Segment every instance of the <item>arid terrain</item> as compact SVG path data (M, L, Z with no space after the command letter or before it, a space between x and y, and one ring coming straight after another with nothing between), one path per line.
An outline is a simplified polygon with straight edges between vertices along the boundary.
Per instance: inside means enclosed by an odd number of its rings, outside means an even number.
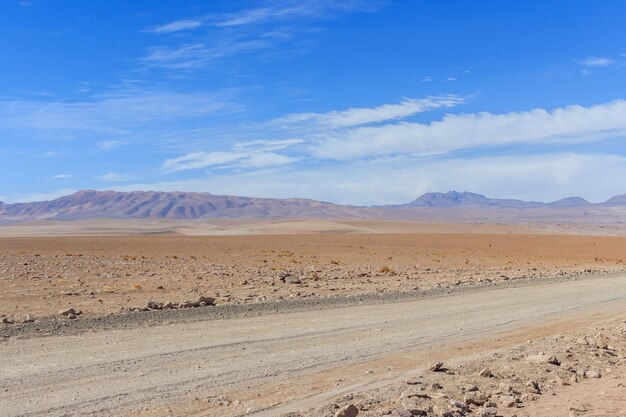
M4 227L0 242L0 407L7 416L74 415L193 416L256 415L326 416L351 417L355 407L364 416L587 416L620 415L626 396L626 337L622 323L626 318L626 237L589 235L583 230L556 233L550 229L500 225L438 224L363 220L321 221L224 221L198 227L200 237L182 233L194 230L191 224L160 223L110 221L98 229L94 222L38 223ZM438 360L444 364L435 372L430 369Z

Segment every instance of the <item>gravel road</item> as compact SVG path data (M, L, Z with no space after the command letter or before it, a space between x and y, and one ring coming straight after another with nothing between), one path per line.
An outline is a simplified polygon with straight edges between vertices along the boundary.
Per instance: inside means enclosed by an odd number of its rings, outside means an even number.
M476 342L491 340L508 332L520 331L531 338L534 330L552 323L559 326L574 325L582 318L599 320L626 310L626 277L612 275L551 282L540 282L520 287L486 287L478 291L470 291L384 303L366 302L359 304L350 303L318 309L313 304L301 311L291 309L248 316L186 320L184 314L171 322L128 328L98 328L74 334L62 334L45 337L9 337L0 342L0 409L4 416L118 415L158 409L145 415L169 414L170 407L182 414L206 415L247 413L270 415L304 406L313 399L370 386L384 377L366 367L385 364L385 379L413 370L419 362L384 360L440 350L442 357L446 348L465 345L464 354L479 354L489 345ZM208 400L214 396L228 396L232 399L238 394L246 406L242 408L218 409Z

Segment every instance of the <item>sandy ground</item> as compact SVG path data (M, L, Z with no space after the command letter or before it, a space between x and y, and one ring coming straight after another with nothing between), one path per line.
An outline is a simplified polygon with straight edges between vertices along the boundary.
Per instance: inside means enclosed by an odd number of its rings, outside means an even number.
M626 237L532 234L502 232L494 233L493 227L473 227L472 233L439 227L447 232L352 234L267 235L259 236L127 236L0 238L0 314L19 321L57 315L60 310L73 308L87 315L98 315L145 307L149 301L177 303L196 300L201 296L215 297L217 304L235 304L292 299L300 299L376 293L422 291L430 288L472 285L478 283L533 279L566 274L590 274L606 271L621 271L626 265Z
M217 416L228 415L334 415L334 407L355 402L365 416L381 415L414 402L413 407L450 405L449 397L471 381L499 401L502 394L493 394L501 382L512 384L511 393L523 388L529 379L537 380L541 390L534 398L521 400L520 406L530 408L535 399L544 408L553 403L541 401L557 390L552 378L571 378L573 367L581 381L593 378L589 371L600 371L604 376L623 375L625 339L616 335L614 322L608 331L611 348L598 350L593 342L576 343L577 332L597 328L607 321L626 318L626 277L617 275L537 283L516 288L511 286L476 289L455 289L452 294L398 302L367 303L247 316L244 307L238 317L140 326L124 323L119 328L68 335L9 337L0 342L0 408L6 416L116 415L170 416L175 415ZM524 357L544 351L561 359L562 365L526 364ZM426 397L406 396L404 380L418 378ZM427 366L435 360L443 361L448 372L431 373ZM476 376L478 371L487 365L495 373L493 378ZM513 416L512 410L501 407L504 416ZM442 386L432 391L434 381ZM542 338L529 344L526 339Z
M334 416L338 409L353 403L361 416L457 416L488 415L493 405L503 417L619 415L626 407L626 336L621 323L626 317L626 237L583 234L587 231L573 228L567 231L500 225L458 225L376 221L213 221L202 228L179 223L129 223L109 221L104 224L49 222L0 228L0 335L0 414L9 416L72 415L192 416L279 415L294 417ZM524 358L543 352L559 358L561 365L529 363ZM176 308L202 297L214 298L214 307ZM486 398L485 404L465 404L469 385ZM599 348L594 340L598 331L608 335L610 346ZM429 372L432 361L443 361L448 372ZM74 320L58 312L69 308L82 312ZM495 374L490 378L476 376L486 366ZM538 392L528 393L530 379L540 385ZM174 308L161 309L169 299Z

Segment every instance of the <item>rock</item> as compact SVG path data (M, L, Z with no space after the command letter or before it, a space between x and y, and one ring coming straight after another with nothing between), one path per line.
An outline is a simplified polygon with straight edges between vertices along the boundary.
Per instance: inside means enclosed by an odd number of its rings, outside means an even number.
M14 323L14 319L10 317L7 316L2 318L2 323L7 324L12 324Z
M499 403L504 407L506 408L510 408L515 407L518 401L517 398L513 396L504 395L499 397Z
M341 408L335 413L335 417L355 417L359 414L359 410L352 403Z
M494 376L490 369L488 368L483 368L478 374L479 376L486 377L492 377Z
M413 415L412 411L410 411L406 409L394 409L391 413L392 416L397 417L412 417Z
M531 380L527 382L526 387L527 387L529 392L533 393L538 394L541 392L539 383L537 381Z
M464 396L464 400L465 404L471 405L475 405L480 406L484 405L487 400L487 398L485 394L475 391L468 391L470 392L466 392Z
M520 399L521 399L522 402L535 401L539 398L535 393L525 393L527 394L523 394Z
M554 356L551 356L543 354L540 354L536 355L529 355L526 359L526 361L530 363L543 364L552 364L558 366L560 366L561 363L559 359Z
M478 410L478 415L481 417L493 417L497 416L498 411L497 408L493 407L486 407Z
M453 399L450 399L450 405L455 408L462 410L464 412L468 411L469 410L469 406L463 402Z
M414 397L416 398L427 399L431 397L423 391L422 391L415 389L407 389L409 390L405 390L402 394L402 397L408 398L412 398Z
M204 304L207 306L214 306L215 304L215 298L207 296L200 296L198 300L199 305L200 304Z
M608 348L609 338L604 334L600 332L595 335L595 337L596 347L600 349L606 349Z
M425 410L416 408L409 408L411 409L406 410L410 412L412 416L427 416L428 414L429 413Z
M420 379L416 378L413 378L405 380L405 384L410 385L417 385L422 384L422 381Z
M584 372L584 376L587 378L601 378L601 374L599 371L589 370Z
M430 370L434 372L439 372L443 370L443 362L436 362L431 365Z
M22 323L30 323L35 322L34 318L31 315L27 314L22 321Z
M76 314L76 310L73 308L67 308L69 309L61 310L58 313L58 314L63 316L67 316L71 314Z
M287 284L301 284L302 282L300 279L300 278L293 276L290 275L290 276L285 277L284 282Z
M73 313L69 313L67 316L68 319L72 320L77 318L77 315Z
M148 308L152 310L160 310L163 308L163 304L151 300L147 302L147 308Z
M464 386L464 390L467 392L472 392L479 391L479 389L476 385L472 384L471 384Z

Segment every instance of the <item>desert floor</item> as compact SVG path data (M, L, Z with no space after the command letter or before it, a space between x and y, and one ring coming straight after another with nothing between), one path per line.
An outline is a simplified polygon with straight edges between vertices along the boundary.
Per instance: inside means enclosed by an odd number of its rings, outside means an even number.
M317 222L296 225L286 222L247 225L227 223L216 236L191 236L169 230L123 227L125 235L90 236L83 224L81 236L52 236L10 237L17 225L0 237L0 360L0 409L10 416L43 415L274 415L333 416L339 408L354 404L362 415L429 416L500 415L504 416L619 415L626 397L626 328L626 238L575 233L562 234L511 226L441 225L392 222ZM428 370L433 360L445 363L437 373ZM192 307L203 297L215 306ZM478 375L486 367L493 376ZM58 314L73 307L76 314ZM247 234L234 235L237 226Z

